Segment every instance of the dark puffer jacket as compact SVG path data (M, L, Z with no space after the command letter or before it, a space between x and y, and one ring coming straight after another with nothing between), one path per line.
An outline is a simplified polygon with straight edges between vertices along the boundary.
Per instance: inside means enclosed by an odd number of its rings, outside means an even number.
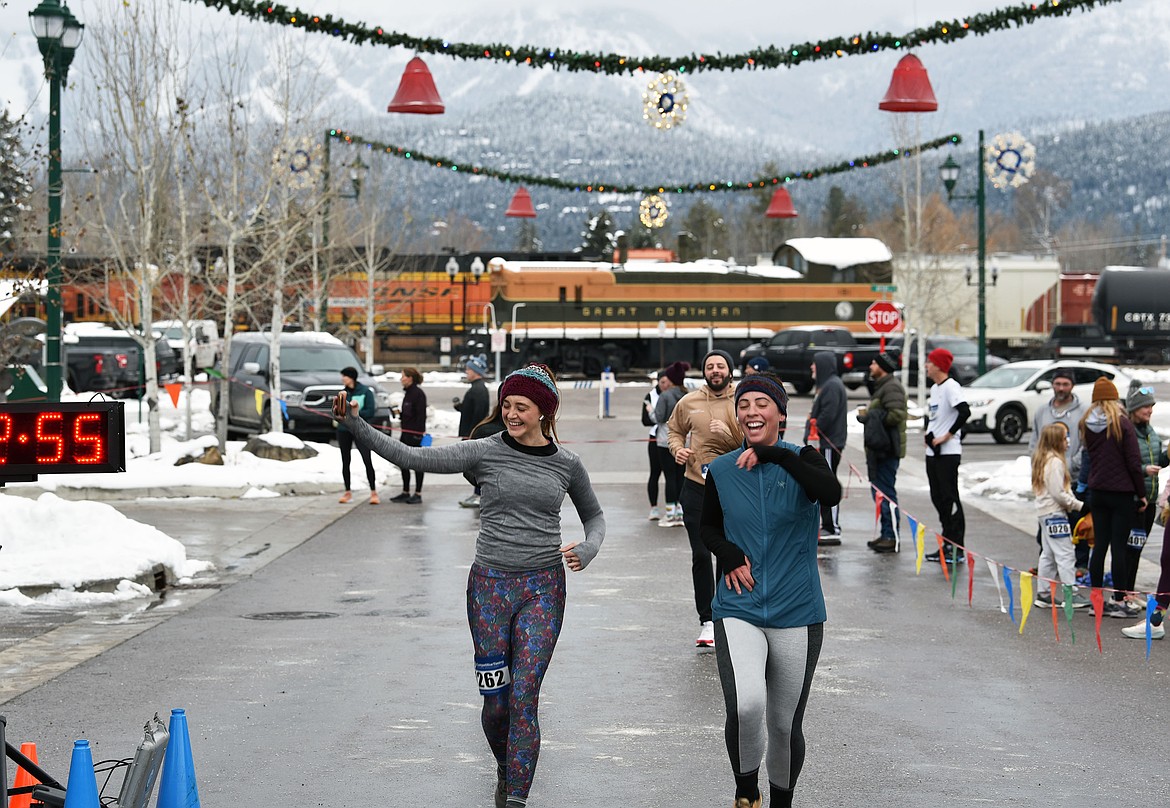
M1105 416L1099 407L1094 407L1084 422L1084 444L1090 459L1088 486L1090 490L1124 493L1132 493L1138 497L1146 496L1145 485L1136 433L1132 423L1126 416L1120 419L1121 441L1108 437Z

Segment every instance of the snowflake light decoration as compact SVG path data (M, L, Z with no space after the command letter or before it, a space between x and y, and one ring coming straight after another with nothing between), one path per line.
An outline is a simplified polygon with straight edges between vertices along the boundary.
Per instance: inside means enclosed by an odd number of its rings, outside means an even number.
M994 187L1001 190L1010 187L1017 188L1027 183L1035 169L1035 147L1018 132L995 135L986 149L984 168L987 176Z
M639 205L639 219L646 228L662 228L670 215L664 200L659 195L651 195L642 199Z
M280 179L294 190L301 190L314 186L317 182L323 167L323 146L318 142L307 137L287 139L280 148L274 149L272 157L273 166L278 172L287 171L288 175Z
M656 128L669 130L672 126L681 124L685 121L689 99L684 83L672 73L663 73L647 85L647 91L643 93L643 118Z

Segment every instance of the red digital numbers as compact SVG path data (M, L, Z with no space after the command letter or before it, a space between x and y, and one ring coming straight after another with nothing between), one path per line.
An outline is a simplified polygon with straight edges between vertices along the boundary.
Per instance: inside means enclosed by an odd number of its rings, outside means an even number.
M96 413L81 413L74 419L73 434L73 460L80 464L92 464L104 462L105 457L105 436L102 430L102 416ZM87 452L80 451L88 447ZM86 426L92 427L87 431Z
M0 414L0 465L5 465L8 461L8 444L12 435L13 427L13 423L12 416L6 413Z
M64 441L62 424L63 420L62 412L45 412L38 415L36 421L36 462L53 464L61 462L64 452ZM54 423L57 431L54 433L46 429L47 424L51 430Z
M122 402L69 402L53 404L0 404L0 483L7 479L15 480L42 473L99 472L116 472L125 470L125 440L123 406Z

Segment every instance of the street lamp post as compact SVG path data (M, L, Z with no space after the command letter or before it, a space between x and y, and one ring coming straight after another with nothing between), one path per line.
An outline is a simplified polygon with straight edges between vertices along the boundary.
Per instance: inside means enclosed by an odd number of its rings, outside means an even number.
M29 15L32 29L43 57L45 73L50 85L48 174L48 225L46 267L47 299L46 368L47 401L59 403L63 381L61 347L62 319L61 289L62 285L61 254L61 212L62 178L60 114L61 110L61 89L67 77L67 70L82 39L84 27L59 0L43 0Z
M977 253L978 325L978 372L981 376L986 370L987 341L986 336L986 272L985 180L983 167L984 153L984 130L979 130L978 136L977 189L974 195L955 195L953 190L958 181L960 166L950 155L939 169L940 178L946 188L949 202L955 198L975 200L977 209L977 226L978 232Z

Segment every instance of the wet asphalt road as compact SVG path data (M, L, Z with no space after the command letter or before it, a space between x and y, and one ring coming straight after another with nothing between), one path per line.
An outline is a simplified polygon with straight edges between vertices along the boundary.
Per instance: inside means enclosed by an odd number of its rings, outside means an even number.
M1 704L12 741L35 740L42 764L64 778L72 739L90 738L97 758L130 755L141 723L155 711L186 708L202 802L207 805L303 806L349 804L490 806L493 777L491 757L480 731L463 596L477 522L475 513L458 507L465 483L428 477L424 506L353 507L312 538L213 587L173 595L187 604L116 646ZM1092 640L1092 619L1080 613L1055 643L1049 614L1033 609L1023 636L999 608L990 574L977 565L973 606L952 596L936 566L915 575L913 555L875 556L863 544L872 534L872 505L854 480L844 507L845 545L820 553L829 614L824 649L806 716L808 757L797 792L797 806L944 806L974 804L1168 804L1170 795L1162 751L1169 645L1156 642L1149 663L1139 642L1119 637L1124 621L1105 621L1101 655ZM693 648L696 626L684 530L657 528L646 521L643 430L634 419L642 392L622 388L611 407L622 418L598 422L595 392L568 393L561 435L587 461L609 521L607 544L589 570L570 576L567 622L542 695L542 756L530 806L730 806L733 788L722 740L723 711L713 654ZM968 509L968 546L1019 568L1034 563L1033 525L1008 506L994 505L997 516ZM934 523L919 460L906 459L899 482L906 509ZM85 627L91 641L146 613ZM318 619L255 619L291 611L323 613ZM570 508L563 518L567 537L579 527ZM809 399L798 399L791 416L802 419ZM208 522L215 524L216 503L207 503ZM341 506L320 497L321 510Z

